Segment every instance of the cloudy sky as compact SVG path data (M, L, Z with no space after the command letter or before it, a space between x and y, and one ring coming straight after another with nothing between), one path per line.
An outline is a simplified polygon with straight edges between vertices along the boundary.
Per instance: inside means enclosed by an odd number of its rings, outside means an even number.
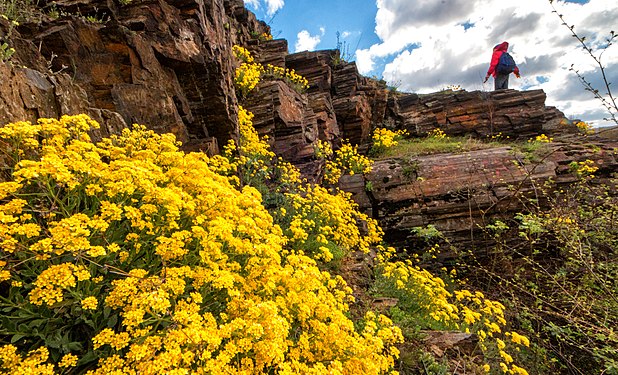
M355 60L361 74L382 78L401 91L421 93L435 92L452 85L458 85L467 90L491 90L494 82L482 83L488 67L493 46L504 41L510 42L510 50L522 73L521 80L511 76L509 87L522 90L542 88L548 95L547 105L557 105L568 117L584 119L597 126L609 124L602 119L608 116L600 102L584 89L574 73L569 70L571 64L602 92L606 92L598 66L585 52L552 10L548 0L519 0L515 2L499 0L244 0L247 7L271 26L274 37L288 39L290 52L336 48L338 34L349 60ZM601 48L612 30L618 33L618 0L555 0L554 6L586 41L594 48ZM614 94L618 95L618 40L601 55L608 82L614 82Z

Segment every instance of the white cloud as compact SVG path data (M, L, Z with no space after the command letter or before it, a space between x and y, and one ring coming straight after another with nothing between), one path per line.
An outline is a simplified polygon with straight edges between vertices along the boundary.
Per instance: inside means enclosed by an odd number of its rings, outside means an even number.
M297 35L297 40L295 44L295 52L306 51L314 51L321 40L321 36L323 36L325 31L324 28L320 28L321 35L312 35L306 30L301 30Z
M260 9L261 5L266 5L267 13L268 15L272 15L284 6L284 0L244 0L244 4L250 6L255 10Z
M248 5L255 9L259 8L260 2L260 0L244 0L244 4L247 5Z
M504 0L376 0L377 8L375 31L382 42L356 52L357 66L363 74L381 73L374 70L386 60L382 75L388 82L401 82L401 90L423 93L437 91L451 84L458 84L468 90L493 89L492 79L483 86L482 81L488 68L493 46L504 41L510 42L510 50L522 72L521 80L511 76L510 87L517 89L544 89L548 96L548 105L555 105L566 114L581 117L596 112L600 104L584 91L575 75L567 69L573 64L590 79L602 84L598 79L598 69L591 58L585 54L552 10L547 0L523 0L511 2L506 9ZM614 0L591 0L585 4L553 2L570 24L574 24L576 31L594 43L600 43L613 27L618 16L618 8ZM614 88L618 85L618 46L612 46L602 56Z
M269 15L272 15L284 6L284 0L266 0L268 12Z

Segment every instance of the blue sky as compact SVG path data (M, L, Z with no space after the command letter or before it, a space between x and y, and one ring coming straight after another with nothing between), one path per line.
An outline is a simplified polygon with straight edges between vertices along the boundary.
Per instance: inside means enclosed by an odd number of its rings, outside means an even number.
M337 31L362 74L382 78L402 91L425 93L438 91L450 85L458 85L467 90L492 90L492 81L482 84L494 45L507 40L510 44L510 50L522 72L522 79L511 78L510 87L517 89L543 89L548 95L547 103L558 107L568 116L593 122L596 126L608 124L601 119L606 115L598 101L584 90L574 74L568 69L572 64L601 90L598 67L582 50L554 13L548 0L519 0L513 3L500 0L245 0L246 6L271 26L274 37L287 39L291 53L304 50L334 49L337 43ZM600 46L611 30L618 31L618 0L580 0L556 1L554 6L574 25L578 34L586 36L593 46ZM618 92L618 45L613 45L602 55L607 75Z
M274 18L271 24L273 35L280 34L280 37L287 39L293 48L299 31L306 30L313 35L323 33L318 49L334 48L336 44L336 36L337 30L341 33L347 32L352 33L345 39L351 46L351 50L357 46L367 47L380 41L375 32L375 15L377 11L375 0L356 0L352 1L336 0L327 1L321 0L297 0L287 2Z

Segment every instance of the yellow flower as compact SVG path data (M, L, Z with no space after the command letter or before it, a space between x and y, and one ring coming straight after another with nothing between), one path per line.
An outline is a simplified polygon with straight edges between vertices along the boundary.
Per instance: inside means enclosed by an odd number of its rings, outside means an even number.
M6 270L0 270L0 282L2 281L9 280L11 277L10 271Z
M428 133L428 137L439 139L448 139L448 138L445 133L441 129L437 128Z
M237 58L246 63L252 63L254 60L250 52L246 49L240 46L236 45L232 46L232 50Z
M371 149L372 153L378 153L382 152L388 148L392 147L397 145L400 139L408 133L404 130L392 131L385 128L375 128L372 138L373 142Z
M542 134L538 136L536 136L535 140L536 142L545 143L549 143L553 142L553 138L550 138L545 135L546 134ZM528 141L531 142L531 140Z
M512 365L511 370L514 374L519 375L528 375L528 371L523 368L519 367L515 365Z
M499 365L502 372L507 373L509 371L508 367L505 363L501 362L500 363Z
M96 310L98 305L98 301L95 297L91 296L86 298L81 301L81 305L84 310Z
M525 336L521 335L516 332L511 332L511 341L517 344L529 347L530 343L528 338Z
M67 354L63 356L61 360L58 364L58 366L62 368L65 367L72 367L76 366L78 359L78 357L72 354Z

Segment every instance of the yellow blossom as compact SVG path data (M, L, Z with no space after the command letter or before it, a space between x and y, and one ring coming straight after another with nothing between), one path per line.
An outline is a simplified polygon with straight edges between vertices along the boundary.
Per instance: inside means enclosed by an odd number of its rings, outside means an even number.
M63 356L61 360L58 364L58 366L62 368L65 367L72 367L76 366L78 359L78 357L72 354L67 354Z
M96 310L98 305L98 301L96 297L90 296L91 297L87 297L81 301L81 305L84 310Z

